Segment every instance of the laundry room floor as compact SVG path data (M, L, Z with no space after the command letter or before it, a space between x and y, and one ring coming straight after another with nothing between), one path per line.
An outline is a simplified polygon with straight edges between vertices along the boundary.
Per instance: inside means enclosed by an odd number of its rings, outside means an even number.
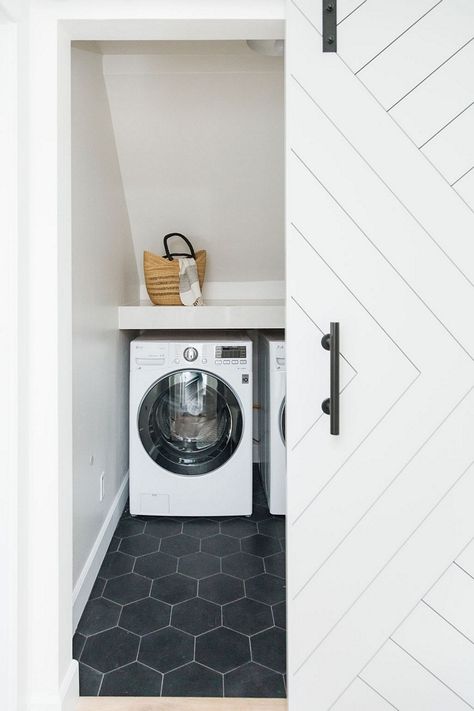
M73 639L73 655L79 662L80 694L98 696L181 696L282 697L286 696L285 518L269 514L259 475L254 471L254 509L251 517L211 517L207 518L131 517L126 506Z

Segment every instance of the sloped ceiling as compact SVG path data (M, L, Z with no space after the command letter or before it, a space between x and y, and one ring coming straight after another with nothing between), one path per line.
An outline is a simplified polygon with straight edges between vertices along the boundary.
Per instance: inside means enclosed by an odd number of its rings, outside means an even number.
M278 281L284 279L284 260L283 67L282 58L261 56L250 50L244 42L155 42L136 47L97 42L91 49L103 53L103 66L122 177L139 271L142 276L142 256L144 249L162 254L162 238L167 232L180 231L190 237L196 247L208 250L208 281L226 282L245 281Z

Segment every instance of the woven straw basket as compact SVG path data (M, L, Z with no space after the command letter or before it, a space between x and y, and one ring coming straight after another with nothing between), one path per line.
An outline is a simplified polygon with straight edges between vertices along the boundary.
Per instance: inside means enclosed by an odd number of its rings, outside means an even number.
M195 252L189 240L183 235L179 233L170 233L164 237L165 256L159 256L147 251L144 252L144 272L146 288L151 302L156 305L182 305L179 290L179 261L173 258L178 256L193 257L196 262L199 282L202 290L205 275L206 263L206 250L200 250ZM167 243L171 236L177 236L185 240L189 248L189 253L170 253Z

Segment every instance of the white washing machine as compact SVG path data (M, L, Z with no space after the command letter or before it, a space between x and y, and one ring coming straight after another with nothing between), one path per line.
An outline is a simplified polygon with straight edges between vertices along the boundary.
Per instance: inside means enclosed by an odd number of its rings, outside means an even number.
M132 514L181 516L248 515L252 513L252 343L245 335L233 333L181 333L140 336L131 342L130 375L130 510Z
M260 454L260 464L263 482L270 512L277 515L286 514L286 455L285 432L286 376L286 365L284 332L265 332L260 335L259 364L261 417L260 428L261 447Z

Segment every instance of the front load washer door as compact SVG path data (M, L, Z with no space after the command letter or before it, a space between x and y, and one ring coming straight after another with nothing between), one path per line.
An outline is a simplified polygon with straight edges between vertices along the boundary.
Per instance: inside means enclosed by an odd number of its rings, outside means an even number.
M213 471L228 461L239 445L243 429L242 409L236 395L228 385L215 375L203 371L190 369L171 373L156 381L146 393L140 405L138 415L138 428L141 441L149 456L162 468L179 475L202 475Z
M279 418L279 423L280 435L284 444L286 444L286 399L284 398L282 402L280 407Z

